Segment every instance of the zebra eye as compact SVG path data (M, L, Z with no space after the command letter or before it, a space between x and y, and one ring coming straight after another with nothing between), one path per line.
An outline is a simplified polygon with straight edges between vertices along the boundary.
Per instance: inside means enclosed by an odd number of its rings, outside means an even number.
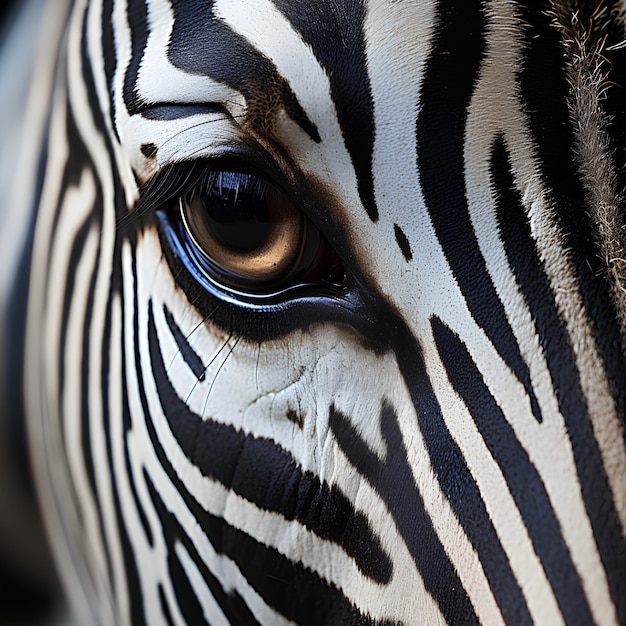
M336 282L337 263L336 256L328 266L329 248L318 232L282 190L257 174L238 171L214 170L209 172L205 180L179 199L180 213L186 234L195 252L194 257L204 272L213 280L227 289L258 295L279 291L295 278L302 282Z

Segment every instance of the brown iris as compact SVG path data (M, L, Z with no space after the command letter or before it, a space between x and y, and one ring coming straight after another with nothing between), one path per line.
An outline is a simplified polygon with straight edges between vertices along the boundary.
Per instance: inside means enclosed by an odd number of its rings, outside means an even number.
M261 291L280 286L294 275L299 268L306 238L307 223L301 212L297 209L284 192L258 175L249 173L222 170L211 172L205 184L180 199L181 214L186 230L198 249L218 272L220 280L225 286L255 291Z

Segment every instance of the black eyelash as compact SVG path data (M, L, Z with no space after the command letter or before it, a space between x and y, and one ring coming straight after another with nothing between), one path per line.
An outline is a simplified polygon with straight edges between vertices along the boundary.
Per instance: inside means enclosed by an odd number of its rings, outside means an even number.
M118 233L130 228L144 217L153 214L158 210L169 206L179 197L192 190L204 180L213 167L206 161L182 161L164 167L145 183L139 186L137 201L131 211L123 214L116 224Z
M139 198L133 210L140 216L145 214L170 205L176 199L183 196L192 190L206 185L207 181L215 170L215 166L209 161L183 161L166 166L139 189Z

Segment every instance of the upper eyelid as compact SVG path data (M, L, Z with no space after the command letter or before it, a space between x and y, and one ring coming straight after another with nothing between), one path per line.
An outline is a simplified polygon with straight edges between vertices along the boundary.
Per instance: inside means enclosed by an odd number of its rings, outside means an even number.
M222 157L220 158L189 160L180 161L166 165L159 169L150 179L140 186L138 199L133 209L134 214L142 214L159 208L184 195L206 181L211 173L219 170L224 171L244 171L260 177L270 184L282 190L289 195L282 185L276 183L274 177L258 170L254 165L249 165L242 159L237 159Z
M138 199L128 215L130 221L143 214L162 208L191 190L212 171L218 170L241 171L260 176L267 182L287 195L297 208L329 242L336 241L333 231L329 232L326 207L324 200L317 197L315 190L299 186L294 179L291 172L284 172L272 155L257 144L240 142L236 145L227 145L212 151L211 156L206 156L196 159L182 159L159 166L152 176L139 187ZM189 169L194 171L189 179Z

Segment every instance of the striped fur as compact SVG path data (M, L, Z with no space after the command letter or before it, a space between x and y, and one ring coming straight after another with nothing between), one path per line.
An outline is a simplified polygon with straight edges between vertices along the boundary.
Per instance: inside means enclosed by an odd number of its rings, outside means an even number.
M30 448L50 543L80 623L122 623L605 624L626 623L626 509L624 236L625 76L624 11L617 2L483 0L349 1L225 0L76 0L61 43L44 137L31 262L24 377ZM223 291L193 269L170 210L184 192L186 164L235 162L252 165L281 187L318 228L344 264L347 285L341 293L302 288L263 302Z

